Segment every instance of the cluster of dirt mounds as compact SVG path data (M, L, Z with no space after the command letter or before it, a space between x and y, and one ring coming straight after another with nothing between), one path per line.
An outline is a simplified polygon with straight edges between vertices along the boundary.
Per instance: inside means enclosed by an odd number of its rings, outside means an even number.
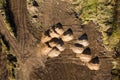
M90 70L85 66L83 66L83 63L78 59L80 58L76 58L74 52L73 54L72 50L68 49L69 45L68 46L66 42L65 45L67 45L67 49L61 53L58 57L52 58L47 59L47 60L45 63L45 68L41 70L41 68L34 68L31 73L30 71L31 78L29 79L33 80L37 79L48 80L80 80L78 79L85 80L109 80L111 79L111 75L110 73L112 66L111 62L109 58L104 58L102 57L107 57L111 56L105 49L102 44L102 38L100 34L95 28L96 25L93 23L92 22L85 26L81 25L81 21L77 18L76 19L75 13L72 9L71 5L68 3L63 1L57 0L46 0L48 1L44 1L41 3L39 11L43 13L42 14L40 21L43 28L43 29L47 29L51 27L53 25L59 22L63 24L65 30L69 28L71 28L72 29L74 33L74 37L77 38L83 34L84 33L86 33L88 36L90 44L91 51L94 57L95 56L99 56L100 60L100 70L96 71L92 71ZM35 62L35 57L30 59L34 59L33 61ZM74 43L71 40L70 44ZM34 64L38 64L39 63L34 63ZM106 52L106 54L103 53ZM30 64L32 64L31 62Z
M111 79L111 75L110 72L112 67L111 62L109 58L103 58L108 56L102 55L101 56L102 51L104 52L105 51L104 47L96 40L99 38L100 34L96 31L94 27L93 27L94 25L91 26L89 25L90 29L92 29L91 28L93 29L88 31L89 32L85 32L88 34L90 45L89 45L91 49L91 51L93 56L97 56L98 55L100 59L100 70L96 71L92 71L85 66L84 65L80 60L80 59L75 56L75 52L74 54L73 51L69 49L69 44L68 46L66 42L65 45L67 45L67 48L57 57L53 58L49 58L47 61L45 66L46 66L44 70L43 68L43 72L42 70L40 75L39 70L40 69L36 69L38 70L38 73L36 71L35 74L32 73L32 75L39 74L38 75L40 79L42 76L42 80L57 80L55 79L60 80L80 80L78 79L85 80L92 80L90 79L95 80L107 80L105 79L109 80ZM86 28L88 26L84 26L83 31L84 33L84 29L88 29L89 29L89 28ZM76 38L77 36L78 35L82 35L82 33L78 33L80 34L76 34ZM90 34L92 32L96 33L94 35L92 34L94 33ZM72 44L73 42L71 41L68 43ZM96 36L97 34L97 38ZM108 54L107 52L106 54ZM46 76L47 74L47 78ZM93 43L95 44L92 44Z
M102 37L100 33L96 30L95 26L96 26L95 24L91 22L87 25L81 25L81 21L77 18L76 17L74 12L72 9L70 4L66 2L58 0L49 0L47 1L43 1L40 6L40 11L43 13L40 20L42 24L43 28L47 29L51 27L53 25L59 22L61 22L63 25L65 29L71 28L73 31L75 36L74 37L76 38L84 33L88 34L88 36L90 44L91 51L93 56L99 56L100 60L100 70L96 71L92 71L87 68L88 67L83 66L83 63L78 59L80 58L76 58L74 52L73 54L72 50L68 49L69 45L67 45L67 43L64 44L68 46L58 57L52 58L47 59L47 60L45 64L46 68L42 70L38 69L36 70L39 70L32 73L32 74L34 77L34 79L38 77L38 79L47 80L80 80L78 79L85 80L110 80L111 78L111 70L112 66L111 59L108 57L111 57L111 53L107 52L103 46L102 39ZM74 43L71 40L70 44ZM38 71L40 70L40 72ZM32 80L32 78L30 79Z

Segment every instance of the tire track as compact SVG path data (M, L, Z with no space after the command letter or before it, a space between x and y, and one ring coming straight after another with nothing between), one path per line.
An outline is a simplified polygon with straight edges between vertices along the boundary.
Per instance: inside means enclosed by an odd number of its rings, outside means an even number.
M24 58L25 54L26 55L32 54L33 51L30 49L33 48L34 42L34 38L32 34L30 33L29 28L29 27L33 26L29 23L27 12L26 0L9 0L10 6L9 4L12 13L13 13L16 26L17 32L17 39L19 46L20 44L20 49L22 52L21 56Z
M5 36L6 39L9 43L11 47L16 54L17 57L20 58L20 54L17 53L21 53L19 49L19 47L17 43L17 40L13 37L12 37L7 29L7 28L3 20L1 14L0 16L0 30L1 34Z

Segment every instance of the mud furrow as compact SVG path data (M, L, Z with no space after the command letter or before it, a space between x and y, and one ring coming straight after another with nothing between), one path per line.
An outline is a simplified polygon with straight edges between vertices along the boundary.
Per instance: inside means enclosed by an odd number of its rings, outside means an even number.
M28 55L33 51L29 51L32 46L33 48L34 41L33 43L34 39L33 35L29 32L29 28L31 25L30 23L29 25L29 20L26 18L28 17L27 13L26 0L9 0L10 6L9 4L12 14L13 12L14 17L15 25L16 23L17 35L17 39L18 43L20 46L20 48L22 52L21 56L22 54L22 57L24 57L26 53Z
M4 35L6 39L9 43L12 48L15 52L17 57L20 58L20 53L19 55L20 52L17 42L15 38L11 36L7 28L6 27L6 26L3 20L2 21L2 16L0 14L0 31L2 35Z

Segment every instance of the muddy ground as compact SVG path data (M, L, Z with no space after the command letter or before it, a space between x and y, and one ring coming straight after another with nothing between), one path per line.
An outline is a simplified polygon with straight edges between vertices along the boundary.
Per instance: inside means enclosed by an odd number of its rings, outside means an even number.
M18 15L15 16L14 21L15 19L15 24L19 26L18 27L22 26L21 30L19 29L18 33L21 37L18 37L19 40L18 41L20 42L18 47L20 48L20 46L22 51L25 47L25 49L29 50L29 52L24 51L20 52L22 56L26 54L28 55L30 51L30 56L27 57L27 60L22 59L24 63L21 62L21 63L25 69L21 69L24 70L28 69L23 75L23 73L18 71L17 75L16 80L59 80L111 80L112 76L111 77L112 61L112 52L108 52L104 47L102 42L102 38L101 33L100 33L96 30L96 26L92 21L87 25L82 25L80 19L78 19L76 14L73 10L71 5L67 2L59 0L41 0L43 1L39 4L38 11L38 12L42 14L40 15L38 20L41 24L41 28L37 29L34 24L35 23L31 24L27 21L30 21L28 17L24 17L29 15L28 14L29 11L28 10L27 14L23 14L26 9L26 7L24 1L25 0L18 0L14 2L11 1L12 6L11 10L13 13L13 14L17 13ZM65 29L70 28L72 29L74 33L74 37L76 38L84 33L87 33L90 44L89 48L90 47L91 48L93 57L95 56L99 56L100 60L100 70L96 71L92 71L90 70L85 66L83 64L79 59L75 57L75 54L68 48L69 46L67 42L65 44L67 48L62 53L59 57L54 58L50 59L47 59L45 63L45 67L34 67L37 66L42 63L39 63L41 59L36 56L34 51L32 51L34 46L31 45L35 45L35 43L39 42L41 33L42 30L46 30L51 26L59 22L62 23L64 28ZM24 5L22 6L20 6L17 10L14 4L18 4L19 3ZM25 36L21 36L22 35L26 34L27 33L26 38ZM26 28L29 28L30 31L26 30ZM24 78L19 79L19 76ZM37 39L33 39L33 37L34 36ZM72 43L70 44L74 43L72 41L68 43ZM3 25L1 22L0 25ZM30 43L28 46L27 43ZM26 77L25 75L27 75L27 79ZM32 37L31 34L33 34L33 35ZM30 38L28 37L29 35L30 37ZM31 47L29 47L29 46L33 46ZM28 70L31 69L33 70ZM32 28L31 26L32 24ZM27 45L27 49L26 47Z
M92 51L93 56L99 56L100 58L100 63L101 65L100 70L96 71L92 71L87 68L88 67L83 66L79 59L75 57L74 53L69 49L66 49L59 57L51 59L48 59L46 63L46 68L42 71L40 70L42 73L37 72L35 73L39 75L37 76L41 78L41 80L111 80L111 72L112 66L111 59L108 57L111 57L111 52L106 51L106 50L103 45L102 41L102 37L100 33L96 30L96 25L92 22L91 22L87 25L81 25L81 21L78 19L76 15L72 9L71 5L68 3L63 1L57 0L48 0L41 3L39 11L42 12L42 15L40 20L43 26L52 26L52 25L57 23L60 22L66 26L63 26L65 29L70 27L73 30L75 38L76 38L84 33L84 32L88 34L88 38L90 43L90 47ZM36 74L35 77L32 77L34 78L30 80L32 80L36 77ZM68 46L66 42L66 46ZM69 42L72 43L72 42L73 41Z

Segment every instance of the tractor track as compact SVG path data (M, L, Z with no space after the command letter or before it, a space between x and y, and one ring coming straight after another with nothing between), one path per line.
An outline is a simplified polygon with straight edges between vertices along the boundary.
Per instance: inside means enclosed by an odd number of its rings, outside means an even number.
M0 16L0 30L1 34L4 34L4 36L9 43L9 44L12 48L18 57L20 58L20 55L16 53L18 53L20 52L17 42L17 40L12 36L11 36L7 28L6 29L6 25L3 20L1 14Z

